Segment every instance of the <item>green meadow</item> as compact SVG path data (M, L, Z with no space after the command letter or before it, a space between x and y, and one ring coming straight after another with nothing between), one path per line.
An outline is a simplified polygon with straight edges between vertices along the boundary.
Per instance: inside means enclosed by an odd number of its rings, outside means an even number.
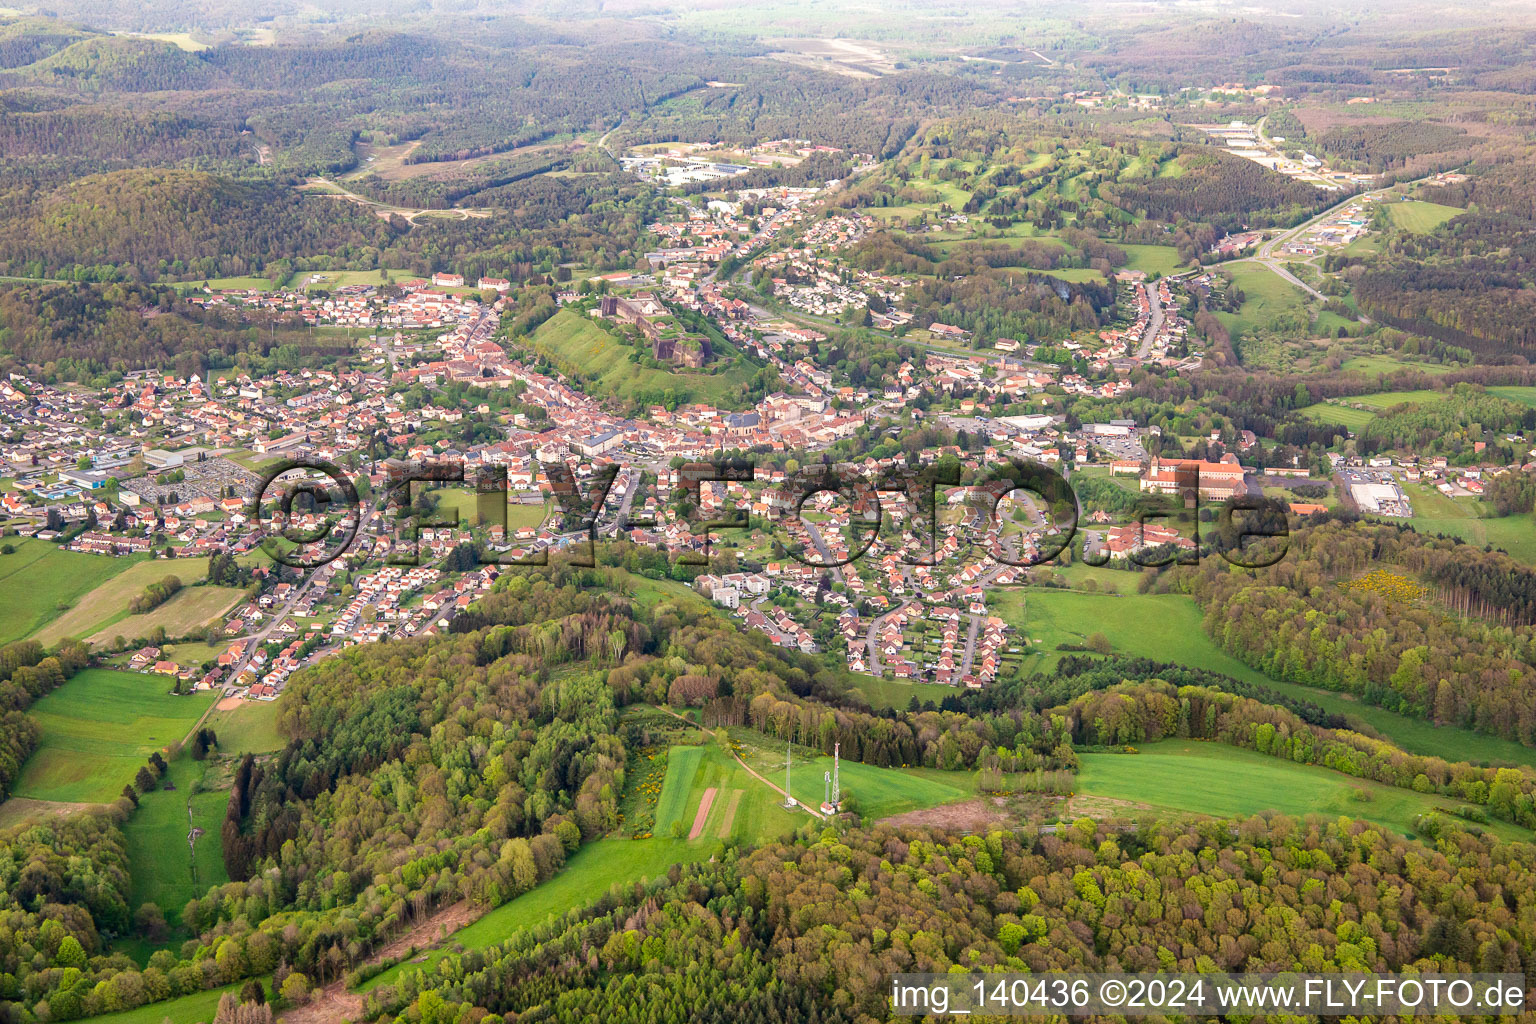
M1324 768L1309 766L1222 744L1183 739L1158 741L1137 747L1137 753L1083 753L1074 805L1129 818L1142 809L1219 816L1248 816L1271 810L1294 816L1314 814L1366 819L1402 834L1412 834L1417 816L1435 811L1450 815L1457 806L1455 801L1347 776ZM1530 831L1497 821L1483 827L1508 839L1531 839ZM1119 801L1135 806L1096 805L1093 799Z
M181 741L215 698L211 692L187 696L172 696L168 677L103 669L87 669L78 673L58 689L35 702L29 712L44 730L40 746L26 763L14 791L17 796L40 800L82 803L113 802L154 750L164 751Z
M242 755L246 753L266 753L281 750L286 742L278 731L277 724L280 701L256 701L248 700L232 710L212 712L207 723L218 737L218 750L221 755Z
M718 373L678 372L639 366L628 357L633 350L622 344L579 311L566 308L540 326L530 338L532 345L558 366L594 381L594 386L604 393L626 397L641 393L660 393L669 388L680 395L686 394L696 401L718 402L751 376L753 368L742 359L732 363L732 352L717 352L711 366L717 367L729 363Z
M1219 317L1234 337L1256 330L1278 315L1306 311L1307 296L1260 262L1235 263L1223 268L1223 272L1230 275L1237 286L1243 291L1245 298L1237 313L1218 313Z
M1370 410L1350 408L1339 404L1325 402L1313 404L1296 410L1297 414L1304 416L1316 422L1335 424L1342 426L1350 431L1357 432L1362 429L1375 418L1376 413Z
M1529 406L1536 407L1536 386L1526 386L1507 385L1489 387L1485 389L1490 393L1510 401Z
M944 685L908 682L892 678L879 678L865 675L849 674L850 681L875 708L893 707L904 710L915 695L920 701L932 701L936 703L959 692L955 687Z
M176 1024L195 1024L214 1021L220 997L227 992L238 993L244 982L200 992L165 1001L150 1003L135 1009L100 1015L89 1019L95 1024L162 1024L166 1021ZM270 988L270 977L263 979L264 985Z
M506 503L501 494L479 494L467 487L446 487L434 488L438 512L445 516L451 510L457 513L459 524L467 526L483 526L502 525L503 520L500 516L500 507L505 505L504 527L510 532L526 527L538 527L545 521L549 511L547 504Z
M50 542L26 538L13 541L14 551L8 555L0 555L0 588L7 596L0 604L0 645L22 638L40 629L99 586L142 559L138 557L118 558L67 551Z
M921 768L891 769L842 760L839 773L842 792L855 799L858 811L862 816L879 819L920 809L966 800L977 795L974 773ZM819 756L795 763L794 771L799 778L810 783L795 785L797 798L819 804L825 787L824 774L832 771L832 757Z
M1408 200L1385 206L1394 225L1412 233L1429 233L1447 221L1465 212L1459 208L1428 202L1413 200Z
M691 842L658 836L648 839L604 839L582 845L553 878L493 910L453 934L448 943L388 969L359 987L364 992L386 984L393 984L406 969L430 970L454 949L482 949L502 941L524 929L540 925L571 910L590 904L613 887L661 877L675 863L690 863L706 859L717 846L717 841L699 840Z
M1273 679L1222 650L1204 630L1202 613L1192 598L1182 595L1114 595L1031 588L995 590L991 609L1038 642L1039 668L1049 672L1064 654L1055 649L1061 643L1081 645L1094 633L1103 633L1115 653L1191 665L1267 686L1365 724L1408 751L1458 761L1515 763L1536 767L1536 750L1513 742L1453 727L1436 725L1358 701L1350 695Z
M55 618L32 637L45 646L53 646L66 637L80 639L88 637L115 621L128 617L127 605L131 599L141 593L145 587L170 575L175 575L186 585L194 584L204 577L202 566L178 565L170 560L136 560L83 596L67 611Z
M220 832L228 801L228 792L197 792L208 762L195 762L187 751L170 761L170 769L158 790L141 795L138 809L124 826L130 865L130 906L135 908L149 901L158 905L174 925L187 902L198 897L211 886L228 881L220 847ZM194 845L188 842L192 827L204 830Z
M1126 269L1139 270L1151 275L1155 274L1166 276L1179 272L1182 268L1178 260L1177 251L1174 247L1158 245L1116 243L1131 257Z

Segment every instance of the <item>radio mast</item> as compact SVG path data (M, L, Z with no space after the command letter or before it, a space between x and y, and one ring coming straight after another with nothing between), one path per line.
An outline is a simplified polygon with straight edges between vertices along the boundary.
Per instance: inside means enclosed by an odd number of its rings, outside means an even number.
M840 783L839 778L840 756L840 743L834 743L834 764L832 776L831 804L835 809L840 803Z
M829 772L824 772L825 797L821 809L822 813L829 815L837 813L840 802L840 781L839 777L840 757L840 744L834 744L834 762L833 769Z
M791 774L792 752L792 744L787 742L786 745L786 774L784 791L785 795L784 808L795 808L796 802L791 794Z

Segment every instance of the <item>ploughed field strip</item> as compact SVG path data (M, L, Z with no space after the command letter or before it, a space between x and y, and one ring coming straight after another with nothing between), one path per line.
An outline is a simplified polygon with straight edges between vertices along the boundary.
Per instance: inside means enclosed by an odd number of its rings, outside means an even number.
M711 787L706 789L702 795L688 838L692 840L700 837L704 830L705 823L708 817L710 809L717 792L717 788Z

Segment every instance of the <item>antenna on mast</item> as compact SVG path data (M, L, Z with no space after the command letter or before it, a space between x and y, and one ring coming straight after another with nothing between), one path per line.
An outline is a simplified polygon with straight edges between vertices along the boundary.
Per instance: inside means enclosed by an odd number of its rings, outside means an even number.
M838 812L841 798L840 789L840 743L834 743L834 762L832 770L824 773L824 782L827 788L826 798L821 806L822 813L830 815Z

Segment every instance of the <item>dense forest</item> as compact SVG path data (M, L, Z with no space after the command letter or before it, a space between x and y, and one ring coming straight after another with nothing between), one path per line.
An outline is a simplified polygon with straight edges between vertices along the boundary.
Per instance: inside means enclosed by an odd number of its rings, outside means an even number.
M538 1022L590 1018L634 1023L680 1016L703 1020L865 1022L888 1019L888 979L893 973L962 970L1062 971L1251 970L1388 971L1401 969L1518 971L1529 967L1533 847L1501 845L1446 827L1433 848L1390 838L1362 824L1271 819L1111 832L1086 820L1050 835L995 832L967 837L876 828L808 836L672 873L648 887L617 889L580 915L524 932L487 950L454 957L449 970L413 971L369 996L369 1008L393 1013L398 1022L452 1020L471 1006Z
M1251 161L1215 149L1189 149L1177 157L1181 174L1147 180L1107 182L1100 186L1100 194L1124 210L1168 221L1179 219L1212 223L1228 231L1249 227L1288 226L1299 222L1326 205L1322 193L1311 185L1280 175Z
M1508 556L1484 553L1455 542L1432 540L1403 527L1361 522L1332 521L1292 533L1286 559L1253 575L1224 573L1211 559L1187 575L1189 586L1206 611L1206 628L1225 649L1274 678L1353 693L1366 702L1439 723L1459 725L1536 746L1536 712L1528 701L1529 681L1536 669L1536 636L1526 619L1530 612L1528 585L1510 585ZM1451 605L1474 602L1483 615L1464 619L1431 600L1412 599L1343 584L1383 564L1435 580ZM1505 608L1515 626L1499 625ZM1484 573L1471 570L1480 562L1488 563Z

